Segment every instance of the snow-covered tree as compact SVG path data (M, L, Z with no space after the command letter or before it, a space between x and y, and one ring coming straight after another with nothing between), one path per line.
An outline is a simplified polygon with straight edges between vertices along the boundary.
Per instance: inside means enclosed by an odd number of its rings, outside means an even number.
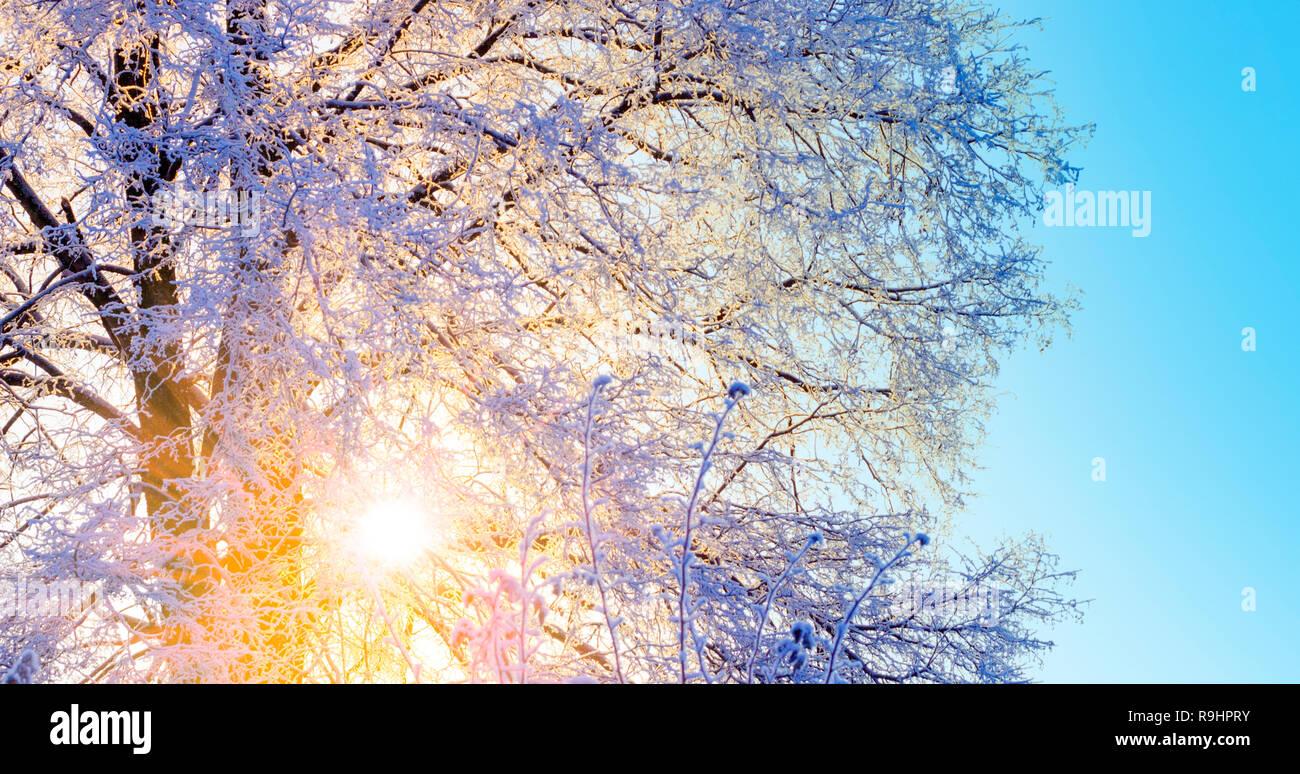
M1062 155L1085 133L1058 118L1046 83L1006 41L1013 27L989 12L951 0L224 0L0 0L0 430L0 582L16 588L73 579L94 591L72 609L0 609L0 665L47 680L140 681L1015 681L1044 646L1035 629L1073 610L1052 557L1035 537L968 558L948 546L999 356L1017 345L1045 343L1070 306L1039 289L1044 261L1017 231L1038 209L1042 188L1074 177ZM983 607L943 605L933 588L999 594Z

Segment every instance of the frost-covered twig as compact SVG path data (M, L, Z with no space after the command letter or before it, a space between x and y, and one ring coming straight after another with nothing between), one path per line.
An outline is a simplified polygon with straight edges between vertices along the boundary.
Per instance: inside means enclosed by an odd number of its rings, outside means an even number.
M593 424L594 404L601 389L612 381L611 377L603 375L594 380L589 397L584 428L584 449L582 495L582 503L586 537L592 560L592 573L601 601L601 610L611 638L616 678L620 684L625 681L618 641L617 630L618 622L612 618L609 608L607 589L601 575L600 564L600 541L595 533L590 498L591 470L591 439Z
M844 636L860 605L875 587L885 571L909 554L908 549L915 543L923 547L929 543L929 537L923 533L918 533L914 536L910 537L903 547L890 559L880 565L867 586L855 599L845 616L837 625L835 638L830 651L824 682L830 684L835 673L837 656Z
M0 680L0 684L28 684L34 682L36 675L39 670L39 660L31 649L24 649L18 656L13 666L4 675Z
M535 606L540 618L543 613L543 607L529 584L535 569L546 562L546 557L542 557L530 564L528 560L530 549L537 536L538 529L547 517L545 513L530 521L520 547L520 569L519 592L520 601L518 641L518 655L519 683L526 683L528 676L528 664L531 654L529 647L528 612L530 608Z
M822 541L820 534L815 533L808 536L805 543L791 560L782 574L770 585L758 623L755 634L753 646L746 670L746 683L752 683L754 664L759 651L763 630L770 613L771 605L779 588L793 572L804 555L811 547Z
M702 450L702 459L685 512L681 559L679 571L678 617L678 645L680 672L680 682L685 683L687 679L687 660L685 648L687 629L691 627L691 633L694 640L694 632L689 620L689 569L692 552L691 548L693 524L693 513L703 488L704 479L711 466L711 458L720 440L722 428L727 418L740 399L748 395L751 389L742 382L736 381L729 388L723 412L717 416L710 441ZM707 668L697 647L701 673L708 679Z

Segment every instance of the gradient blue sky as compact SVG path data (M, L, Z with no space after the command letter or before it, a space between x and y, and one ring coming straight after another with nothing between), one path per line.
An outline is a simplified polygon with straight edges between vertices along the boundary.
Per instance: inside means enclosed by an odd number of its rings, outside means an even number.
M1125 229L1031 227L1029 238L1045 247L1053 288L1070 281L1085 291L1070 341L1062 338L1047 352L1025 351L1007 360L999 380L1000 404L989 431L963 529L983 544L1000 533L1043 532L1067 567L1081 569L1074 594L1094 600L1082 625L1061 625L1049 634L1058 643L1036 678L1048 682L1300 682L1300 537L1296 501L1300 351L1295 333L1300 265L1296 259L1298 204L1295 134L1300 127L1300 57L1295 55L1300 3L1120 2L1021 0L994 4L1013 17L1044 17L1044 30L1019 34L1033 64L1049 71L1071 122L1096 122L1095 138L1072 158L1083 169L1078 188L1152 191L1152 234L1141 240ZM1249 65L1257 71L1257 92L1243 92L1241 70ZM1257 352L1243 352L1241 330L1248 325L1257 331ZM1107 482L1093 483L1091 459L1106 458ZM1242 588L1256 589L1257 611L1242 612Z

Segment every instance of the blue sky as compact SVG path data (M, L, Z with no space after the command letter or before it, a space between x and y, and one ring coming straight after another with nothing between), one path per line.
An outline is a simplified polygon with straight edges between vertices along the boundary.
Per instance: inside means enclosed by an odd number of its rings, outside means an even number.
M1043 532L1066 566L1082 570L1073 593L1093 600L1083 625L1061 625L1049 634L1057 643L1036 678L1048 682L1300 682L1300 583L1295 464L1300 433L1300 350L1295 333L1299 276L1294 132L1300 127L1300 58L1293 55L1300 3L1016 1L996 4L1013 17L1045 16L1044 30L1019 34L1033 65L1049 71L1069 120L1096 123L1096 136L1071 161L1083 168L1078 189L1152 191L1152 233L1136 239L1125 228L1027 228L1031 240L1045 247L1052 287L1071 282L1084 291L1070 341L1061 336L1048 352L1024 351L1006 360L999 382L1000 408L988 425L989 434L963 529L982 544L1001 533ZM1242 67L1256 68L1256 92L1242 91ZM1106 482L1093 483L1091 459L1106 459ZM1256 329L1257 350L1242 351L1242 328ZM1257 610L1242 611L1242 588L1255 588Z

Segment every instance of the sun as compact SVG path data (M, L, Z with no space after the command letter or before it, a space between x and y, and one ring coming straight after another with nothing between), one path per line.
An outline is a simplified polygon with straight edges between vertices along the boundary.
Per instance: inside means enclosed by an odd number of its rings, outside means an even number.
M357 526L354 537L356 550L367 560L380 565L394 567L409 565L416 561L433 545L435 535L432 523L432 514L417 500L402 498L376 501L366 510Z

